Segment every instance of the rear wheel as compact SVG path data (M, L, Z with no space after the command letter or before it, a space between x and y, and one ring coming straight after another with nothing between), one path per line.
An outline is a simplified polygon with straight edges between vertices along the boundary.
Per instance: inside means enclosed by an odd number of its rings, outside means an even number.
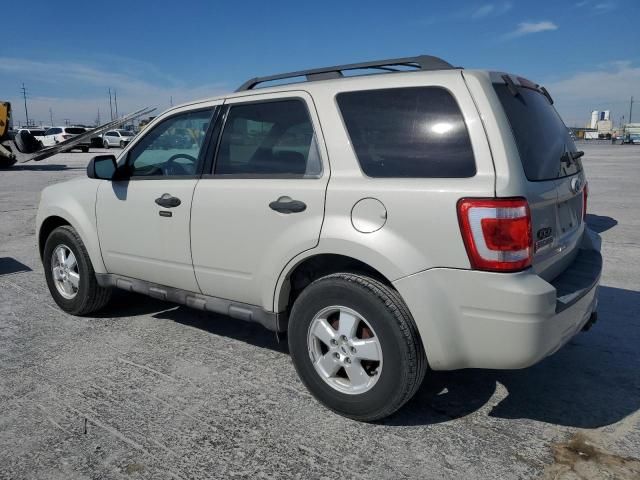
M288 336L291 355L296 369L302 381L318 400L337 413L357 420L374 421L392 414L412 397L422 382L427 368L426 356L414 322L406 306L396 291L380 282L365 276L348 273L339 273L320 278L307 287L296 300L291 313Z
M81 147L81 151L84 153L88 153L89 151L89 147Z
M84 315L99 310L107 304L111 296L111 289L100 287L96 280L95 273L85 246L75 230L69 226L62 226L55 229L49 236L45 244L43 255L43 261L47 285L54 300L63 311L75 315Z

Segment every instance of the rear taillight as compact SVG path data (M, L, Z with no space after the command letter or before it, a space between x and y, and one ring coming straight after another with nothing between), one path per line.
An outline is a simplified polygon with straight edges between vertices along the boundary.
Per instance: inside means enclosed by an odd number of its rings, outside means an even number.
M458 215L462 235L472 268L480 270L504 272L510 272L522 270L530 266L532 261L532 251L531 218L528 204L525 198L472 199L461 199L458 203Z
M583 189L583 221L587 222L586 221L587 210L588 190L588 183L585 183L585 185Z

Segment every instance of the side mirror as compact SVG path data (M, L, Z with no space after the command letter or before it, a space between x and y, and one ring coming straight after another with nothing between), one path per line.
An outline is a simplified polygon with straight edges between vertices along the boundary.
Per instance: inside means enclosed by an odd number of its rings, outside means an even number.
M87 167L87 177L94 179L113 180L117 169L116 157L113 155L100 155L92 158Z

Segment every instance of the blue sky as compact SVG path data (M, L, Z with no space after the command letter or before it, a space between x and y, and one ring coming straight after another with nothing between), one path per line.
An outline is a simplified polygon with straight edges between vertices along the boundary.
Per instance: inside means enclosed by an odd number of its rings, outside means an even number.
M445 2L359 1L255 1L217 2L209 1L61 2L7 2L2 6L3 32L0 42L0 98L13 101L16 124L25 120L19 89L24 81L29 93L30 118L49 123L49 108L53 110L54 123L75 122L93 123L99 108L103 122L109 116L108 87L117 90L120 114L150 104L164 110L172 97L174 104L233 90L246 79L254 76L312 67L426 53L436 55L464 68L487 68L519 73L548 87L567 125L584 125L593 109L611 109L614 122L627 115L630 95L640 99L640 0L472 1ZM636 110L640 122L640 101Z

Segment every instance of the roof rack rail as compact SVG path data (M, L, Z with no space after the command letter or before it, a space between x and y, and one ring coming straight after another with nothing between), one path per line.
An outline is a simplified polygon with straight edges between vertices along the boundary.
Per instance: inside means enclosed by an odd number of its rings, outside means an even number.
M236 91L244 91L253 89L261 83L284 79L305 76L307 81L311 81L340 78L344 76L342 72L351 70L374 69L386 70L392 72L401 70L392 67L412 67L418 70L443 70L456 68L444 60L438 57L427 55L421 55L419 56L390 59L333 66L285 73L262 77L252 78L241 85Z

